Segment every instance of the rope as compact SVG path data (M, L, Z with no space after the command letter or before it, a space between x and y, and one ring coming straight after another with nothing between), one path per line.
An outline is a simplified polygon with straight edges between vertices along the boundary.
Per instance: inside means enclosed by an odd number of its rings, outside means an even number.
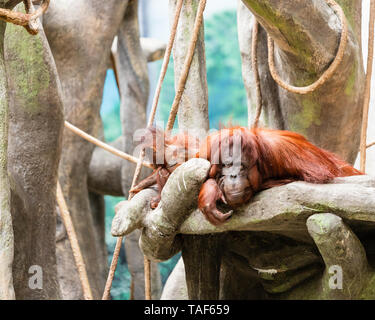
M6 21L6 22L25 27L25 28L30 34L34 35L38 33L38 30L32 27L31 28L31 24L37 19L44 14L44 13L48 8L50 0L43 0L43 1L37 11L31 13L15 12L8 9L0 8L0 20ZM29 2L25 0L24 3L26 10L27 11L31 10L32 7Z
M67 232L70 243L72 250L75 262L78 272L83 292L84 299L89 300L93 300L90 284L89 283L85 265L80 249L75 230L62 192L61 187L59 182L57 182L56 198L60 210L60 214Z
M94 144L115 155L125 160L127 160L137 164L139 159L135 157L121 151L97 139L76 127L67 121L64 121L64 126L79 136L88 141ZM146 161L144 161L140 163L142 165L149 168L154 169L154 165L153 164Z
M195 49L196 43L198 39L200 29L203 19L203 14L206 4L206 0L200 0L198 8L196 18L194 24L193 34L191 39L186 57L184 63L181 76L179 80L177 89L176 93L171 109L166 128L167 132L168 131L172 130L178 110L179 106L185 86L189 72L191 64Z
M147 300L151 300L151 264L149 258L148 260L146 256L144 256L144 265L145 283L145 299Z
M151 126L155 117L157 107L161 91L162 84L166 74L173 45L177 29L179 18L183 3L183 0L179 0L178 4L177 2L175 17L171 28L171 32L170 36L164 57L160 75L158 81L157 88L153 99L148 126Z
M327 4L331 6L335 12L339 15L341 21L342 29L339 47L335 57L333 61L326 71L313 83L307 86L302 87L298 87L290 85L284 82L279 76L276 70L274 60L274 45L273 41L269 35L267 36L268 48L268 59L269 69L272 76L276 83L281 87L290 92L298 94L307 94L312 92L321 86L329 79L330 79L343 59L348 39L348 26L346 18L344 13L341 7L333 0L326 0Z
M375 145L375 141L371 143L366 145L366 149L367 148L371 147Z
M166 73L175 37L176 33L181 10L182 8L183 0L179 0L177 5L173 22L171 29L171 32L166 51L165 52L160 76L158 82L152 106L152 109L149 116L149 120L147 125L150 126L153 124L156 113L157 106L162 84ZM110 292L115 272L117 265L121 247L123 237L119 237L117 240L105 287L102 299L105 300L109 300ZM150 263L146 257L144 257L145 286L145 298L150 301L151 297L151 291L150 270L149 265ZM137 166L135 170L131 188L135 186L140 174L142 161L143 161L145 151L142 148L138 161ZM129 200L134 196L131 192L129 195Z
M254 17L254 21L252 33L251 54L252 54L251 59L251 63L254 75L254 79L256 84L256 112L254 121L251 127L251 123L250 114L251 116L250 104L248 107L248 124L249 128L254 127L254 128L258 127L261 113L262 109L262 99L260 81L258 66L257 55L257 43L258 39L259 25L256 19Z
M366 143L367 137L368 117L370 98L371 84L372 70L374 50L374 31L375 9L375 0L371 0L370 6L369 29L368 47L367 68L366 72L365 93L363 108L362 123L361 133L360 148L360 170L365 174L366 166ZM374 143L368 146L375 144Z
M30 34L35 35L40 31L38 29L39 25L37 22L37 20L31 20L28 25L25 26L26 29ZM31 14L35 12L35 9L33 5L32 0L23 0L23 1L25 8L26 13Z

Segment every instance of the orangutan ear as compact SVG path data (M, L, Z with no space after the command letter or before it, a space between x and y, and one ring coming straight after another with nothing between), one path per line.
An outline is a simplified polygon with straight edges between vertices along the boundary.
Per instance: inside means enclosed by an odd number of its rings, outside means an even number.
M261 175L259 172L257 165L254 165L248 172L248 179L252 188L254 192L257 192L262 184L263 180Z

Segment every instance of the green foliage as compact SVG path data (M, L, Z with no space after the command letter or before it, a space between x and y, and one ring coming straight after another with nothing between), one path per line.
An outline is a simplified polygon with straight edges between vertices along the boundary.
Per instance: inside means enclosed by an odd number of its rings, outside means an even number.
M104 129L104 133L105 141L107 142L111 142L117 139L122 134L121 129L121 123L119 115L120 113L120 101L117 101L115 105L109 111L104 113L103 111L102 116L101 114Z
M241 63L237 32L236 11L224 11L215 15L205 21L205 43L207 60L206 64L207 68L207 75L209 99L209 111L210 127L217 128L220 123L224 124L231 120L234 124L243 125L247 125L247 116L246 97L241 74Z
M247 117L246 96L241 74L241 61L237 34L236 11L222 11L205 20L205 42L206 58L207 76L209 99L209 119L211 128L217 128L221 124L227 124L230 120L233 124L242 125L247 125ZM163 85L159 106L158 120L166 122L168 118L169 112L171 106L175 95L174 82L173 62L171 58ZM161 67L161 61L158 61L159 66Z
M156 118L157 121L163 121L166 125L168 118L169 114L174 98L175 94L174 79L174 69L172 56L171 56L163 83L162 88L160 95L159 101ZM162 61L153 62L158 65L158 69L161 70Z

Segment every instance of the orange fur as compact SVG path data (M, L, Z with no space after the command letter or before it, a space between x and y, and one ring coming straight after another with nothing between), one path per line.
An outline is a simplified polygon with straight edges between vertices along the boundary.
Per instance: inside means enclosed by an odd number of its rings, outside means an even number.
M163 130L151 127L146 129L146 134L150 134L149 135L143 145L144 148L152 150L153 163L155 168L152 174L138 183L135 187L129 191L133 193L137 193L144 189L156 184L158 191L158 195L151 200L151 207L156 208L160 200L162 190L171 173L182 163L195 156L199 146L199 140L185 133L179 133L173 136L165 134ZM161 159L158 158L157 151L162 151ZM172 161L172 163L168 163L167 161Z
M293 132L287 131L256 128L250 129L242 127L225 128L210 135L201 144L197 157L205 158L211 162L211 168L209 172L209 182L203 184L199 195L198 206L210 222L216 224L223 223L228 217L216 209L216 202L221 200L224 190L214 191L220 189L218 182L220 181L223 162L222 155L222 148L228 147L233 149L234 141L240 141L241 157L241 162L245 164L248 171L246 183L241 182L245 187L241 201L235 201L244 203L248 201L255 193L265 189L286 184L298 180L314 183L326 183L337 177L364 174L332 153L317 147L301 135ZM217 191L218 195L208 194ZM217 186L213 185L216 180Z
M206 139L201 145L198 157L202 157L211 160L214 154L220 160L219 150L214 148L221 148L223 139L229 139L229 145L231 146L234 135L240 135L243 155L257 164L264 181L270 179L281 179L302 180L314 183L325 183L336 177L355 175L360 175L362 173L332 153L317 147L311 143L300 134L293 132L281 130L261 129L262 128L249 129L242 127L234 127L227 129L223 129L210 135Z

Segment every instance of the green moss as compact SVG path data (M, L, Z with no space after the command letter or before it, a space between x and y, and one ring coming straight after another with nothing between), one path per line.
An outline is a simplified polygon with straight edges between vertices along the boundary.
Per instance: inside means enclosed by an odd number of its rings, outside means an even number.
M189 5L187 10L184 10L182 9L181 15L184 15L184 19L188 21L192 20L193 22L194 23L196 15L197 15L198 6L199 2L197 1L192 1ZM185 25L183 31L184 39L188 40L185 42L188 43L189 43L189 39L191 38L192 34L193 28L187 25ZM203 28L203 23L202 26Z
M352 96L354 87L357 78L357 70L358 64L356 61L352 66L350 74L347 81L346 86L344 91L347 96Z
M337 0L337 2L341 7L343 10L347 20L348 24L353 28L357 27L356 26L355 21L355 15L356 1L350 0Z
M7 176L7 157L8 135L8 106L7 93L6 78L4 62L2 45L0 45L0 107L0 181L4 180L4 176ZM3 38L5 27L5 23L0 21L0 40L3 44ZM5 187L5 185L2 186Z
M50 82L50 77L48 67L44 60L43 55L44 49L41 37L39 35L33 36L28 33L24 28L10 24L8 24L5 34L5 43L7 54L7 72L11 75L12 87L16 91L17 103L24 107L25 111L29 113L34 113L41 112L45 106L39 103L38 96L48 90Z
M312 60L313 55L314 57L314 49L306 45L309 41L308 36L303 32L299 29L295 22L291 19L286 19L269 5L268 1L261 1L246 0L245 3L256 13L269 23L275 26L284 35L285 39L289 44L291 48L295 50L294 54L301 60L301 64L305 67L312 66L313 68ZM314 72L316 70L312 69L308 71Z
M375 274L373 273L371 277L369 279L367 283L367 286L363 291L360 296L360 299L368 300L372 299L371 300L375 299ZM373 269L372 272L374 272Z
M307 96L302 98L301 105L301 109L299 113L293 114L289 114L289 118L288 121L291 126L291 130L294 131L299 132L304 135L307 135L309 128L314 125L321 126L320 112L321 114L321 104L317 103L312 96Z

